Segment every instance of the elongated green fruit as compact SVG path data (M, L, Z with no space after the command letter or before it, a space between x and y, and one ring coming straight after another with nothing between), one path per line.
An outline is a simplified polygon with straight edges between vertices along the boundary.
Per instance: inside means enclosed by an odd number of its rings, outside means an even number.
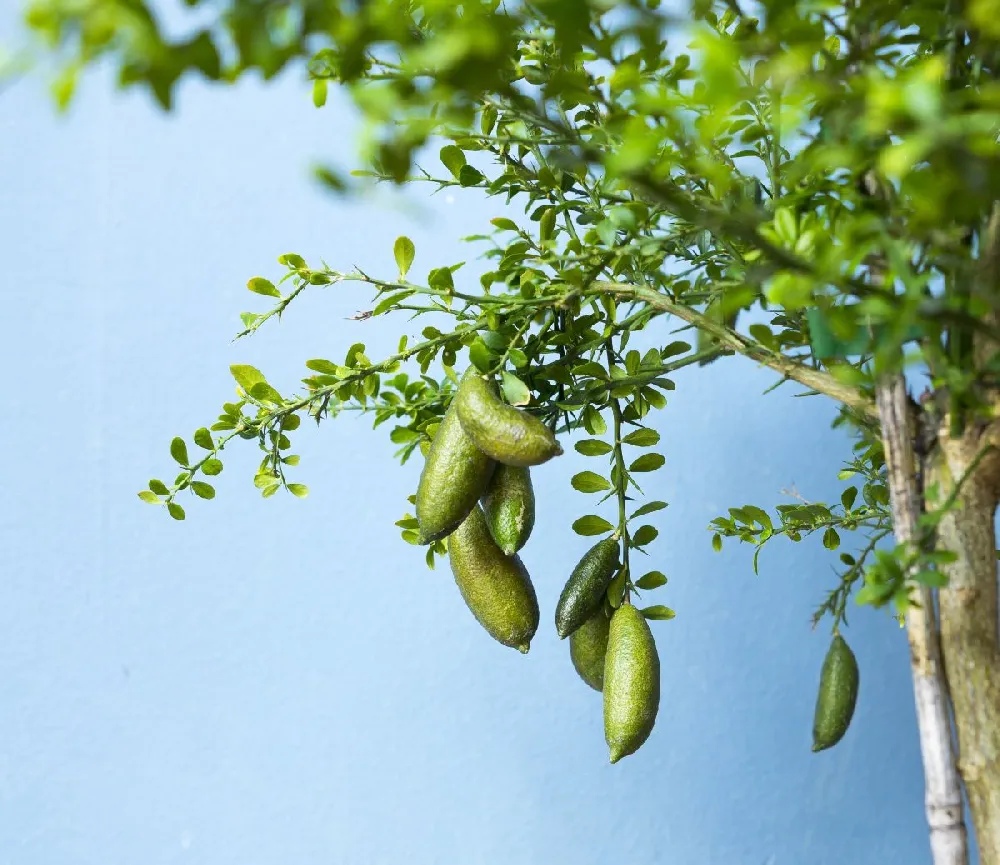
M480 624L500 643L526 653L539 624L539 612L536 595L527 571L518 556L505 556L491 536L482 509L477 505L462 524L449 537L448 548L451 567L463 599Z
M453 400L439 426L427 455L416 494L416 515L419 525L421 543L427 544L450 534L469 515L488 485L495 467L494 461L476 447L462 429Z
M642 613L628 602L617 609L611 619L604 677L604 714L605 738L610 750L610 762L614 763L638 750L649 736L654 726L660 699L660 679L659 660L652 634Z
M550 429L536 417L502 402L495 383L483 379L479 374L467 374L463 378L455 397L458 416L466 433L479 449L498 462L519 467L538 465L564 452Z
M609 638L610 620L602 607L570 635L570 653L573 664L581 679L592 688L598 691L603 690L606 656Z
M856 659L851 649L841 635L837 634L832 641L823 663L813 725L813 751L817 752L831 747L841 740L849 727L855 708L859 685L859 671Z
M587 551L577 564L564 587L558 602L555 613L556 630L561 639L569 636L586 621L601 604L608 587L619 568L619 541L613 538L605 538Z
M525 545L533 529L535 518L535 500L528 468L498 464L481 502L491 535L506 556L513 555Z

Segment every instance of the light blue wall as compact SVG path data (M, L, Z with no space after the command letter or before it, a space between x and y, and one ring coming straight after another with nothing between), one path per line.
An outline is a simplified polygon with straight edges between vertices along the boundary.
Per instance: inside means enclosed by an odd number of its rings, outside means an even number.
M417 242L416 279L433 267L473 258L477 248L456 241L505 211L474 192L429 198L429 186L349 205L330 198L309 180L307 166L318 157L352 168L356 126L342 101L318 113L294 74L267 88L248 82L230 92L187 82L169 119L143 95L112 96L108 79L92 79L68 119L55 119L35 80L3 94L0 176L4 280L0 299L4 502L0 525L0 862L12 865L507 865L601 865L614 862L683 865L871 865L930 862L922 809L923 787L904 635L883 612L857 611L848 634L863 669L856 723L838 748L814 756L809 747L815 685L829 635L809 630L809 614L834 584L833 557L816 542L773 545L754 578L746 548L712 553L705 524L733 504L775 505L792 483L810 500L837 497L836 471L849 443L828 428L833 409L821 399L792 399L792 387L761 398L772 376L736 359L679 375L677 393L657 419L669 463L648 485L672 505L652 519L661 532L649 563L671 577L658 599L677 609L676 621L654 625L662 661L663 700L655 733L639 754L611 767L603 740L600 697L578 681L549 621L563 580L588 543L568 527L594 503L568 486L585 461L572 451L535 472L539 522L523 557L539 590L544 622L527 658L491 642L464 607L446 567L430 573L393 527L416 483L418 464L396 465L384 429L372 435L366 420L346 417L296 435L309 499L261 499L249 481L258 455L252 445L232 449L215 502L190 501L188 521L178 524L134 496L149 477L172 475L168 440L210 422L233 392L229 363L253 362L282 389L293 390L308 357L339 357L358 339L377 357L393 349L402 321L347 321L370 297L356 284L315 290L253 340L231 344L239 311L267 306L243 287L251 275L280 276L276 256L289 251L390 276L392 241L404 232Z

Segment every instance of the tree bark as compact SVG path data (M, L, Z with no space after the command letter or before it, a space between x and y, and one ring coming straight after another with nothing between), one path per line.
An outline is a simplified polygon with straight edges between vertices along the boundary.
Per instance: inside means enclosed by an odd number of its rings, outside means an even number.
M947 687L941 662L941 654L935 622L933 596L929 588L920 585L917 590L919 607L907 610L906 620L919 733L925 776L925 810L930 830L930 841L934 865L965 865L968 861L967 835L964 823L962 792L953 749ZM904 376L898 372L880 382L876 391L876 400L881 422L895 537L899 543L913 543L918 537L918 520L921 510L921 498L917 488L913 443L915 438ZM981 865L995 865L985 858Z
M1000 453L992 443L1000 440L1000 427L997 422L968 429L960 438L950 438L943 427L930 474L936 497L929 507L954 497L954 507L948 508L938 524L938 548L954 551L958 559L944 568L950 582L940 593L941 639L945 669L954 711L959 747L959 769L965 785L982 865L1000 865L1000 663L996 545L994 520L1000 489Z

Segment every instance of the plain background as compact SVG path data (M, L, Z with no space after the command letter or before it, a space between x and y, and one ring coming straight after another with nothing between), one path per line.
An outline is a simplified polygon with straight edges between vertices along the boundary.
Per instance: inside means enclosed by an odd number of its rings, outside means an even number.
M173 477L168 441L211 422L234 392L229 363L254 363L284 392L294 390L309 357L341 358L351 342L365 342L373 359L391 352L403 330L415 338L424 324L397 318L360 322L347 317L370 306L370 293L357 283L313 289L254 338L233 343L240 311L269 308L244 287L250 276L281 277L275 258L286 251L391 278L393 240L404 233L416 242L415 281L434 267L468 261L458 276L474 285L485 246L459 242L498 215L523 216L475 191L431 195L428 184L345 203L325 193L309 176L316 161L357 168L355 114L339 95L318 112L298 71L267 86L251 79L230 90L185 80L173 116L162 115L144 93L114 94L108 76L90 76L68 117L57 118L38 77L0 94L0 197L3 504L0 520L0 862L12 865L381 865L670 863L674 865L807 865L930 862L905 635L883 611L856 610L847 635L862 665L862 693L852 728L838 748L809 752L815 688L830 629L810 630L808 617L837 581L820 539L769 544L755 578L746 546L712 552L706 523L733 505L774 506L792 484L808 499L835 501L843 485L834 478L851 442L830 427L834 407L820 398L796 399L788 387L762 398L774 376L738 358L683 372L666 409L654 417L668 465L648 480L648 493L672 504L649 520L661 530L648 564L667 573L670 584L647 597L677 610L675 621L653 624L662 663L662 701L655 732L641 752L612 767L606 760L600 697L578 681L550 619L562 582L590 542L569 527L595 504L568 484L587 461L572 451L534 472L540 517L523 557L539 591L543 622L527 658L492 641L465 610L445 562L431 573L394 527L415 487L420 461L397 465L386 426L372 433L368 418L347 415L294 435L309 498L261 498L250 482L259 453L251 441L229 449L216 501L185 500L189 519L179 524L135 497L150 477ZM419 158L434 173L442 170L432 149ZM663 323L649 341L671 341Z

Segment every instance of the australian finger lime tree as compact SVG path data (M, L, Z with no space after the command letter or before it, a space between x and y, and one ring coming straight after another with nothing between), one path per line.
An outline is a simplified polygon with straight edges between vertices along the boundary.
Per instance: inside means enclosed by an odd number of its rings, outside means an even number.
M650 621L674 615L647 593L666 583L662 574L639 565L657 532L641 518L665 505L649 496L663 459L649 416L664 406L677 368L742 355L773 370L778 384L835 400L856 444L845 463L829 467L846 483L840 501L733 507L709 526L715 547L734 537L760 550L771 540L817 534L836 552L845 533L859 533L857 553L839 552L840 575L813 615L832 635L817 694L813 749L831 748L846 733L861 686L860 667L844 636L849 603L888 608L907 629L926 782L927 815L936 865L969 861L962 805L967 800L983 865L1000 865L1000 652L994 517L1000 494L1000 289L1000 4L993 2L763 0L696 1L688 8L646 0L537 0L533 2L229 0L220 19L188 39L168 40L141 0L34 0L27 20L67 61L55 92L65 102L81 65L110 54L125 85L144 84L169 109L175 81L188 70L225 82L256 69L269 78L292 61L304 60L317 107L338 84L349 91L366 119L366 169L347 177L330 168L322 178L342 194L372 181L472 188L514 206L475 236L490 267L477 283L448 261L414 273L415 246L401 237L375 273L329 267L290 253L247 284L264 304L242 316L247 337L327 286L354 281L371 289L371 308L358 318L434 316L419 339L382 358L369 358L361 341L326 358L307 359L301 384L273 381L250 364L232 367L239 397L224 404L217 421L170 445L180 473L139 493L178 520L197 498L212 499L226 449L245 443L262 451L254 482L263 495L305 495L292 445L303 419L324 423L346 410L367 412L399 447L399 458L425 461L413 507L399 523L405 541L426 547L427 563L447 554L463 597L486 631L501 643L526 652L538 624L538 599L517 553L529 536L535 508L530 473L569 443L593 465L570 480L596 504L566 521L596 543L573 571L558 601L555 624L583 681L604 693L606 733L612 761L638 750L653 729L659 696L658 660ZM927 384L911 396L905 368Z

